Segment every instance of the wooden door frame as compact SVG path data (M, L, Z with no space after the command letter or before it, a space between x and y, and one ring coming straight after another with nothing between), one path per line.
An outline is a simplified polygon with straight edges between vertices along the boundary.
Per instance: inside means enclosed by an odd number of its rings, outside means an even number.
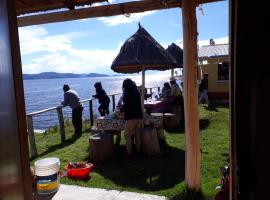
M20 153L21 162L22 184L23 182L24 193L25 199L32 199L32 183L30 169L30 165L28 145L28 140L27 127L25 118L26 114L25 110L24 91L23 86L22 69L20 49L19 40L17 20L15 2L14 0L6 0L7 4L7 8L9 24L10 41L12 60L13 72L14 86L14 90L16 102L16 106L18 123L18 130L20 150L19 155Z

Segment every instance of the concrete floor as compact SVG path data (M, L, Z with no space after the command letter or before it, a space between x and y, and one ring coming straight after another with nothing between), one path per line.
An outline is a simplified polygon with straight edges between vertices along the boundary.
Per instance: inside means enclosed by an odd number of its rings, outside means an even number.
M168 200L164 196L160 196L145 194L130 192L122 192L114 190L109 190L93 188L84 187L69 185L65 185L61 184L58 192L54 194L50 195L40 195L34 194L34 199L37 200Z

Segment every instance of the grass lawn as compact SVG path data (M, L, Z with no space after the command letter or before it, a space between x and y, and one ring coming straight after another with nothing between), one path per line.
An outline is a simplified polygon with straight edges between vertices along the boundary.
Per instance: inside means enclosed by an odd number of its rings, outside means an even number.
M173 199L184 190L185 160L185 136L183 131L175 133L166 133L166 140L167 144L161 146L161 155L152 158L141 155L136 156L132 159L126 161L122 156L125 151L125 141L122 134L121 144L115 151L115 155L111 162L103 164L96 164L91 174L91 179L87 181L76 181L65 178L61 178L61 183L90 187L139 192L166 196ZM220 178L219 171L220 166L226 164L226 160L229 155L229 111L228 107L220 106L213 106L209 107L199 106L200 116L201 142L202 159L201 162L201 184L202 192L211 200L216 192L215 187L219 182ZM89 135L89 123L84 123L84 132L80 138L76 140L71 138L72 132L72 126L69 124L66 129L66 135L67 141L63 144L60 143L60 136L57 127L46 131L45 134L36 134L36 140L39 157L32 161L32 165L35 160L45 157L59 157L61 161L61 170L70 161L85 161L89 159L89 143L88 139Z

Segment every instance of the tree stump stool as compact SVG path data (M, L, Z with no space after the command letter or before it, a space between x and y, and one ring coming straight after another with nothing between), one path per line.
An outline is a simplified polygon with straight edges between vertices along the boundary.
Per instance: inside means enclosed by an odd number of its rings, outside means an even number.
M151 156L155 155L160 153L160 149L159 142L157 137L157 133L155 128L145 127L144 127L141 132L141 142L142 148L145 154Z
M176 105L172 107L172 113L176 115L175 116L177 119L178 124L176 125L180 126L181 122L183 119L183 115L181 105Z
M93 161L98 163L107 161L111 159L113 155L113 139L112 134L100 133L99 134L95 134L90 136L89 138L90 148L90 157Z
M113 136L115 135L116 136L114 144L118 146L120 144L121 136L121 130L109 130L105 131L105 133L110 134Z
M163 118L163 125L166 131L167 130L172 130L176 128L179 124L178 120L179 120L178 116L177 118L175 114L171 113L164 113Z
M165 140L165 138L163 126L163 113L151 113L151 117L152 117L156 128L158 139L163 140Z
M119 145L120 144L121 136L121 130L108 130L104 131L102 130L98 130L96 126L92 126L90 130L90 135L93 135L101 133L111 134L112 136L116 135L115 141L114 143L115 145Z

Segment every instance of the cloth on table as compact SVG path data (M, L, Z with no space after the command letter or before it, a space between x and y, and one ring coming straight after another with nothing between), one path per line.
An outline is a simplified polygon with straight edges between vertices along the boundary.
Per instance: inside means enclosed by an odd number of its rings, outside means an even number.
M125 121L124 119L108 117L100 117L95 120L94 124L98 130L123 130L125 126Z

